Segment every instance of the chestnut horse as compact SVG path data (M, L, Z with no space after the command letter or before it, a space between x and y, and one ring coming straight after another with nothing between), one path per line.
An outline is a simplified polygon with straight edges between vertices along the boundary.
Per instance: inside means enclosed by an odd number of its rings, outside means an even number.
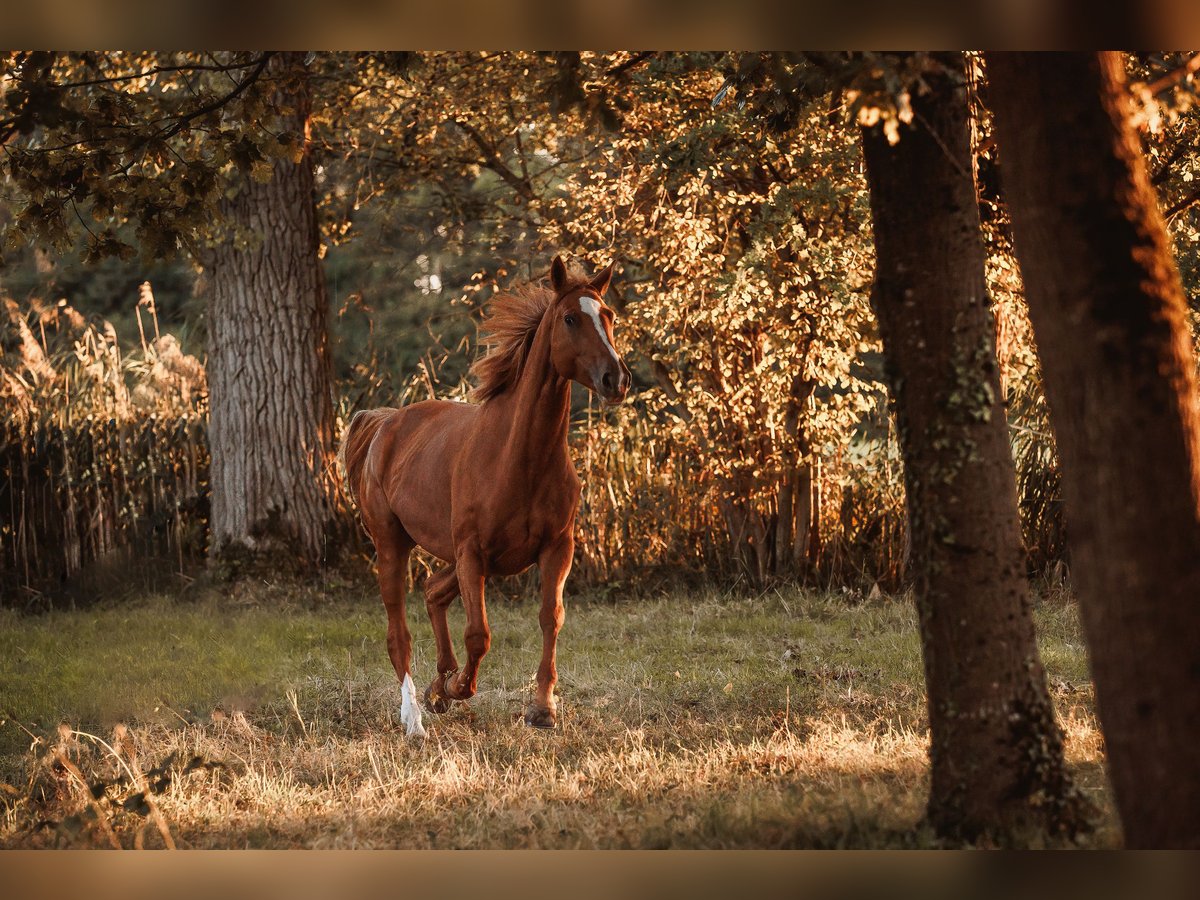
M602 301L612 276L612 264L590 280L570 274L558 256L551 267L549 286L529 284L495 297L483 325L487 352L471 366L477 381L471 404L428 399L399 409L385 408L355 413L342 448L348 481L377 552L379 585L388 617L388 651L402 688L401 719L409 735L425 734L411 676L411 636L404 617L411 551L416 545L449 564L429 577L423 591L436 642L438 673L424 694L426 708L439 713L476 694L479 664L491 645L484 598L487 577L517 574L535 563L540 567L543 649L534 700L524 714L530 726L553 728L556 722L556 640L563 621L563 586L572 563L574 522L581 486L567 449L571 381L579 382L610 403L621 403L629 389L630 373L613 346L613 313ZM460 672L450 639L446 608L460 594L464 603L466 663Z

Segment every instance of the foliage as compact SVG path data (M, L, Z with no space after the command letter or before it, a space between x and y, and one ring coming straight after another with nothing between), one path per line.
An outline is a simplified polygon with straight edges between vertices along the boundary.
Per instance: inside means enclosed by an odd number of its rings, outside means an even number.
M1141 131L1144 137L1152 183L1159 195L1160 207L1172 235L1176 260L1185 290L1195 310L1200 296L1200 152L1196 137L1200 124L1200 71L1195 53L1138 53L1128 57L1130 88L1139 102Z
M880 396L869 366L877 360L878 345L866 297L871 252L858 227L866 210L853 133L827 124L823 108L813 107L786 141L778 141L753 117L731 105L710 111L720 80L706 62L684 59L630 78L622 131L604 143L597 161L565 183L551 240L594 248L610 244L627 261L626 276L639 283L636 295L627 298L623 329L646 383L636 407L616 420L613 428L629 428L636 414L681 456L696 447L705 462L693 485L696 501L709 507L709 527L720 528L750 579L760 582L771 573L798 572L819 552L810 531L810 519L795 520L797 481L847 443L855 427Z
M872 255L857 137L859 123L905 121L935 54L812 53L455 53L308 55L316 101L311 125L341 422L357 408L439 396L462 397L480 308L498 286L539 273L554 252L576 250L594 264L619 261L611 301L620 311L616 338L634 372L636 393L623 408L607 411L577 392L572 443L585 484L576 579L620 587L682 576L769 583L778 577L884 587L902 578L906 541L901 469L880 375L879 344L867 301ZM5 568L8 583L78 572L88 561L157 533L176 560L203 551L205 471L203 387L188 396L161 389L153 420L133 396L175 352L140 337L128 291L152 273L181 360L197 354L205 332L202 279L178 260L149 270L149 259L221 238L220 198L294 148L299 137L278 131L275 70L254 53L13 53L0 59L0 133L9 139L2 167L12 198L0 205L8 249L5 285L25 306L6 313L4 459L22 502L6 521ZM981 209L1031 571L1055 572L1065 553L1054 449L999 184L982 61L971 56ZM1146 142L1191 296L1200 268L1194 71L1183 54L1134 54L1129 68L1143 103ZM64 329L70 309L37 298L60 299L113 322L118 341L103 323ZM38 376L34 344L55 376Z
M179 247L195 250L213 235L213 212L228 185L222 176L233 169L251 177L269 176L269 159L295 155L304 136L270 130L270 94L263 90L269 54L229 54L222 58L200 53L96 53L11 52L3 61L0 132L7 145L3 172L25 200L5 229L5 243L12 248L30 240L61 249L69 246L74 222L89 230L88 257L95 260L113 255L129 259L139 251L147 260L173 254ZM132 243L117 228L128 221L133 227Z

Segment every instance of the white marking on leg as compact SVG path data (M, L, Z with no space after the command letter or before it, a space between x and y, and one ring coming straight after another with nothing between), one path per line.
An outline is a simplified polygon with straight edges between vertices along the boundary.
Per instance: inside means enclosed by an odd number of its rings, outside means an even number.
M610 341L600 316L600 303L594 298L583 294L579 299L581 310L591 317L604 344L616 362L620 363L620 359Z
M411 675L406 672L402 685L401 721L405 725L407 736L414 736L425 737L425 732L422 723L422 716Z

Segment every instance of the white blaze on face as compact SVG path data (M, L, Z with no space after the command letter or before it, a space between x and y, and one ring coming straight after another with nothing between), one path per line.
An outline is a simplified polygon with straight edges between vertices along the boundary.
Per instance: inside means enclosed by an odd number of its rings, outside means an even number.
M401 721L406 726L406 735L424 737L425 733L422 723L422 717L420 707L416 695L415 688L410 675L406 672L402 685Z
M600 303L591 296L584 295L579 298L581 310L591 317L604 345L611 354L619 366L620 360L608 337L600 315Z

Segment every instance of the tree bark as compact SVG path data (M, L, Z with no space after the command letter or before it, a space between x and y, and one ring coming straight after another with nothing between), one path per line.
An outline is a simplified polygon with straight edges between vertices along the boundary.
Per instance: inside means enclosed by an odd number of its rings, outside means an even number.
M210 559L243 555L298 558L310 565L324 560L336 486L332 451L334 422L327 326L327 292L318 255L318 234L314 203L314 171L307 144L311 98L302 54L286 53L272 59L271 70L282 83L275 100L284 111L281 127L306 141L302 159L275 161L269 182L245 178L222 209L230 237L202 254L209 281L209 354L211 485Z
M774 574L779 575L796 571L795 561L791 555L795 520L795 489L799 478L798 469L790 468L785 471L780 479L776 497L777 510L773 543L774 557Z
M1074 581L1088 643L1111 780L1127 843L1135 847L1200 847L1200 605L1200 414L1184 296L1135 130L1119 54L991 54L987 56L1004 191L1009 207L1060 458Z
M1023 559L1014 471L999 383L970 148L962 54L942 54L924 80L931 90L914 98L915 121L892 147L879 127L862 132L870 192L877 262L873 301L881 327L904 462L912 550L911 567L919 613L931 735L931 789L927 816L940 835L961 839L988 835L1002 841L1031 830L1070 834L1081 828L1083 805L1064 770L1062 746L1037 649Z

